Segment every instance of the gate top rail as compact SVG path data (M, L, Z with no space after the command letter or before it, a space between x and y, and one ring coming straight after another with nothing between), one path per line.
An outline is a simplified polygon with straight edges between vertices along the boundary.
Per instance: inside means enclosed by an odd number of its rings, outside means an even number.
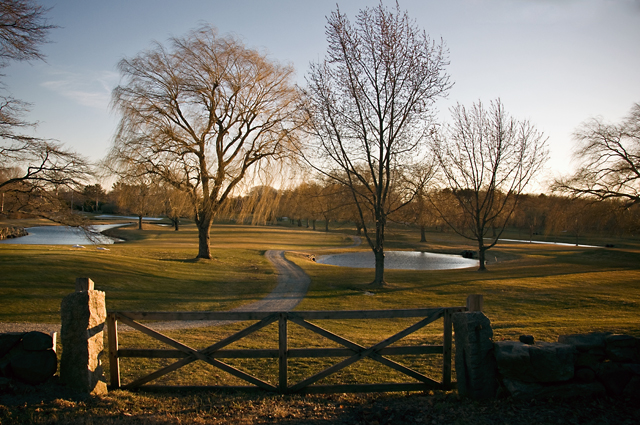
M380 310L351 310L329 311L249 311L245 312L239 311L214 312L210 311L192 312L140 311L109 311L108 315L121 315L133 320L187 321L202 320L261 320L275 314L281 314L294 315L303 319L316 320L397 318L425 317L440 311L443 315L446 311L450 313L467 311L467 306L458 306L456 307L445 307L410 309Z

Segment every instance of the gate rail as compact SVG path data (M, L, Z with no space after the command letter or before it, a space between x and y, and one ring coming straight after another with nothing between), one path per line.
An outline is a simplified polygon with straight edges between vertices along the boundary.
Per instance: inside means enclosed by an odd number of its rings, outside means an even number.
M468 306L416 309L339 311L210 312L108 312L107 319L111 387L131 389L138 388L167 388L158 386L144 385L197 360L203 361L253 385L251 386L211 386L206 388L261 390L283 393L379 392L385 391L421 391L433 389L451 390L456 384L451 382L452 362L452 314L469 310ZM158 321L208 320L231 321L251 321L255 322L242 330L203 349L196 350L137 321L141 320ZM386 339L368 347L360 345L310 322L318 320L387 319L394 318L423 318L414 324ZM364 358L369 358L412 378L415 382L367 384L312 385L318 381ZM279 358L278 385L273 385L221 361L229 358ZM130 358L179 359L173 363L123 386L120 379L120 358ZM315 358L319 357L347 357L341 361L311 376L289 386L288 380L288 358ZM393 355L416 355L438 354L443 356L442 381L438 381L388 358ZM278 322L278 349L223 349L227 346L274 322ZM119 321L174 348L172 349L123 349L118 347L118 325ZM289 321L341 345L341 348L288 348L288 325ZM443 344L437 345L389 346L394 343L443 317Z

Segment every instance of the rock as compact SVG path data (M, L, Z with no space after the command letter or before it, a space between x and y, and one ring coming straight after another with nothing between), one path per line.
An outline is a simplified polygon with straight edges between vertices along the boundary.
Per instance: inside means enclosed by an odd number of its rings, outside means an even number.
M557 343L549 343L541 342L535 345L528 345L514 341L501 341L494 344L498 370L503 377L524 382L552 382L565 381L573 378L574 374L575 351L573 346Z
M598 353L600 349L604 354L606 336L611 335L611 332L600 333L592 332L594 333L563 335L559 336L558 342L574 346L580 352L585 352Z
M61 306L61 340L63 348L60 366L60 377L62 382L78 391L92 395L106 394L107 390L100 359L104 346L103 338L106 315L105 296L104 292L93 290L71 293L63 299Z
M635 375L631 378L629 382L625 387L622 394L625 397L637 399L640 399L640 376Z
M575 373L575 377L578 381L588 383L588 382L592 382L596 379L596 374L594 370L588 367L579 367L581 368L576 368Z
M464 250L460 253L463 258L472 259L476 258L476 252L471 250Z
M523 343L529 345L531 345L535 344L534 337L531 335L522 335L519 337L519 341Z
M606 348L606 356L611 360L617 362L633 362L637 357L637 339L628 335L609 335L605 338Z
M39 384L44 382L53 376L57 369L57 358L56 354L52 349L37 351L30 351L24 350L20 353L16 353L12 358L10 363L13 374L16 378L30 384Z
M8 333L0 334L0 358L4 357L9 351L21 341L22 337L25 333L21 332L19 333Z
M577 368L581 366L593 368L605 359L604 353L600 354L584 353L579 352L577 356L575 364Z
M596 372L598 380L604 385L609 395L614 396L620 396L634 375L632 371L623 365L612 362L607 362L601 364Z
M11 360L9 356L6 357L1 359L0 362L0 377L11 377L12 373L10 365L10 360Z
M456 349L455 364L458 383L457 384L458 393L462 396L474 399L486 399L495 397L498 386L496 376L496 366L493 351L493 333L489 319L481 312L464 312L453 314L452 321L455 332L455 343Z
M554 397L558 398L587 397L600 396L606 393L604 386L598 382L586 383L577 383L571 382L569 383L555 384L530 383L506 378L503 381L509 393L515 398L524 399L542 399Z
M51 349L53 348L53 340L51 335L41 332L36 331L32 331L25 334L22 338L22 346L25 350L32 351L37 351Z

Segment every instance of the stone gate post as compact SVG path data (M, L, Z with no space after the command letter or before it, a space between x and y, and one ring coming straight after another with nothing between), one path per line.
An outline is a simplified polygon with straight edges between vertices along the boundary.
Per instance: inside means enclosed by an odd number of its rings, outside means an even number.
M483 299L481 295L470 295L467 301L469 311L453 314L452 319L455 335L455 345L456 349L455 362L458 394L474 399L485 399L495 397L497 389L496 364L493 351L493 334L490 321L487 316L482 313Z
M104 347L103 337L106 317L105 292L94 290L94 282L88 278L76 278L76 292L66 296L61 303L61 330L62 354L60 364L60 378L63 383L87 395L95 395L106 394L107 390L106 381L103 375L100 357Z

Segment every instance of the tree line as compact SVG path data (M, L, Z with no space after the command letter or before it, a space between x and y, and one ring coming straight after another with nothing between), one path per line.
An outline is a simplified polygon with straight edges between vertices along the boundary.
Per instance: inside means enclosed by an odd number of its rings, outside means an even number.
M443 40L433 40L397 5L388 9L383 3L360 10L353 22L338 8L326 18L327 51L324 59L310 65L304 87L293 84L293 69L244 44L235 36L219 34L215 28L205 23L183 36L172 37L118 63L122 83L112 93L112 108L121 118L109 153L98 168L120 178L114 187L120 207L142 217L164 205L164 214L193 217L198 229L198 258L211 258L210 235L214 218L232 214L256 221L289 204L287 215L302 220L299 209L290 207L297 201L306 211L307 220L329 223L334 215L354 222L377 258L373 285L384 285L385 230L389 220L444 226L477 243L481 271L485 268L485 255L510 225L526 223L531 232L572 226L578 236L589 211L611 211L606 222L619 220L623 228L633 228L624 220L634 216L638 200L640 107L637 103L623 122L614 125L595 119L576 130L578 172L553 183L554 192L572 197L570 206L584 212L569 218L554 217L549 207L571 199L556 196L532 197L525 192L548 158L547 139L531 122L511 116L499 99L452 107L449 123L435 122L436 100L446 96L453 84L447 70L449 52ZM72 224L78 216L60 194L88 191L96 170L82 157L63 148L60 142L25 136L24 129L33 125L21 119L28 106L6 94L0 98L0 189L8 210L29 212ZM32 0L1 0L0 5L0 67L14 61L42 60L39 48L54 26L45 19L47 10ZM293 170L304 170L304 180L288 181Z

